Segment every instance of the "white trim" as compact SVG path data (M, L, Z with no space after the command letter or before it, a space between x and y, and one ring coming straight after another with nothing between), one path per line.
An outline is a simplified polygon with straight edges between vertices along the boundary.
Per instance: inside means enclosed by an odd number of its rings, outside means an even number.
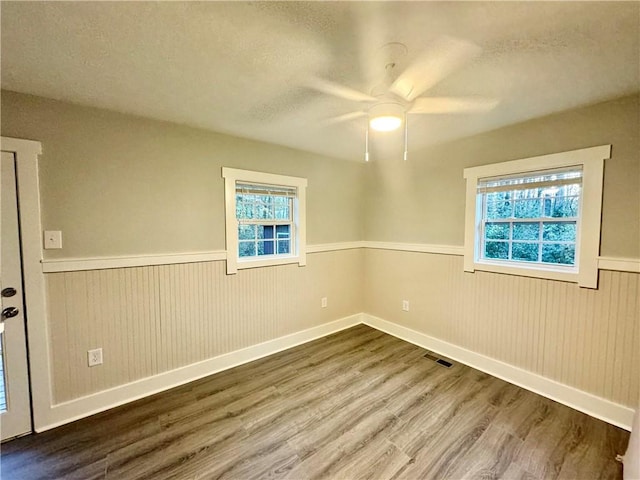
M226 250L217 251L174 253L153 255L117 256L86 258L75 258L47 259L42 261L42 272L49 273L120 268L218 261L226 260ZM451 245L410 244L404 243L363 241L307 245L306 254L363 248L462 256L464 252L464 247ZM599 257L598 264L599 269L606 270L640 273L640 259L609 257ZM506 271L501 273L512 274Z
M414 330L367 314L363 314L363 323L391 335L437 353L531 391L597 418L627 430L631 430L633 409L555 381L534 373L472 351L466 349Z
M226 260L226 252L222 250L220 251L179 253L171 254L124 256L101 257L89 258L74 258L52 259L43 260L42 265L42 272L47 273L74 271L95 270L132 267L178 264L217 261Z
M364 241L364 248L391 250L397 250L409 252L414 252L438 254L449 255L464 255L464 247L460 246L446 245L420 244L386 242Z
M4 137L0 137L1 150L15 153L19 204L25 304L27 315L27 332L29 348L29 366L34 428L41 423L51 403L51 387L49 342L44 275L40 263L42 259L42 243L38 165L38 157L42 152L41 142Z
M620 271L625 272L640 273L640 259L627 258L607 257L599 257L598 261L598 265L599 269L603 270Z
M480 179L490 177L581 165L583 169L581 204L577 235L576 250L578 271L574 273L549 271L530 267L522 270L521 275L576 282L580 287L597 288L598 280L598 260L600 240L604 161L611 156L611 145L600 146L474 167L464 168L464 177L466 181L466 189L464 270L472 273L475 269L505 273L504 267L496 268L491 263L479 261L479 210L477 186ZM507 268L516 275L520 269L514 262Z
M579 242L576 253L579 257L578 285L587 288L598 288L598 266L600 249L604 167L604 159L610 159L611 145L584 150L590 150L589 157L584 159L583 168L583 179L580 212L580 219L578 223L578 229L577 238Z
M323 244L307 245L306 251L309 255L309 253L317 253L333 251L354 249L363 248L366 242L360 241L352 241L354 242L349 242L331 243Z
M109 256L102 257L46 259L42 261L42 272L49 273L95 270L162 265L193 263L217 261L226 261L226 250L214 251L174 253L151 255ZM325 244L308 245L306 251L309 254L324 252L362 248L365 242L356 241Z
M566 167L583 164L586 158L592 158L598 160L607 159L610 157L611 145L603 145L587 148L514 160L473 167L464 168L464 178L481 178L494 176L515 174L532 171Z
M239 269L251 268L274 265L297 263L301 266L306 266L306 196L307 178L302 178L254 171L242 170L226 167L222 167L222 176L225 181L225 223L227 274L236 274ZM293 220L294 224L293 247L293 255L287 257L275 256L268 258L248 258L243 261L238 260L238 222L236 216L236 182L249 182L253 183L277 185L296 188L297 193L294 204Z
M76 399L51 406L47 411L45 417L40 419L35 428L38 433L124 404L141 398L173 388L190 382L273 354L339 331L361 324L361 313L341 319L228 353L186 366Z
M544 279L562 281L576 283L576 271L562 271L560 267L556 269L547 267L543 265L531 266L526 265L518 266L514 266L511 264L502 265L497 262L481 261L477 261L474 265L474 270L481 271L485 271L495 273L537 278L541 278L544 271Z

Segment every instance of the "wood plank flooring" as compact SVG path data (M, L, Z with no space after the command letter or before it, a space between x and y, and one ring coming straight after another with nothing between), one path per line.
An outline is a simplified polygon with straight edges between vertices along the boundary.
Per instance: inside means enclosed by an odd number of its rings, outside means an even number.
M425 350L362 325L83 420L43 433L17 439L2 445L0 456L1 479L259 479L360 479L614 479L623 477L615 455L624 452L629 433L459 363L447 369L423 357Z

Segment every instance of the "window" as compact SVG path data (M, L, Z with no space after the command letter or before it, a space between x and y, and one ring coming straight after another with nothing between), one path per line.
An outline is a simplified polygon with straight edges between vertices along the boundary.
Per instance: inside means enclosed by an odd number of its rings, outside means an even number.
M479 198L482 203L482 212L480 222L480 258L486 260L524 262L562 266L575 267L576 236L582 178L582 166L567 169L533 172L523 175L480 179L477 188Z
M222 168L225 181L226 236L227 254L227 274L236 273L238 269L290 263L306 264L305 246L305 203L306 179L227 168Z
M604 159L609 157L610 145L465 169L464 174L467 181L467 198L465 228L465 271L481 270L577 282L582 286L597 288L597 263L599 250L602 189Z

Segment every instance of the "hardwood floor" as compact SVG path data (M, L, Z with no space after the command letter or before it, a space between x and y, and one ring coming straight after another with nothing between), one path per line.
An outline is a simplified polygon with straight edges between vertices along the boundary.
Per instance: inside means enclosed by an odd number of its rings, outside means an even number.
M457 363L449 369L423 357L425 350L362 325L316 341L56 429L3 443L0 459L1 479L202 479L215 478L450 479L475 478L552 479L621 479L621 467L614 455L624 452L629 433L498 379Z

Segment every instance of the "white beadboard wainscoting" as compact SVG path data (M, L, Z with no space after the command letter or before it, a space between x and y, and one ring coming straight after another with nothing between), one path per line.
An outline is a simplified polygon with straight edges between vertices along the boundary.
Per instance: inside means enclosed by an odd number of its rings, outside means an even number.
M226 276L224 261L173 264L50 273L45 275L48 301L47 329L49 333L50 409L37 415L36 430L40 431L111 407L280 350L358 323L363 306L362 273L363 249L349 249L316 253L309 256L307 266L287 265L247 270L240 275ZM87 364L87 350L103 348L104 364L89 368ZM321 297L328 297L328 307L321 308Z
M90 415L104 411L190 382L279 352L317 339L362 323L362 314L356 314L344 318L237 350L171 370L137 380L71 400L53 405L50 414L50 423L39 426L38 432L50 429Z
M639 275L632 273L636 259L609 259L601 267L624 271L601 271L600 290L580 289L574 284L480 272L465 274L462 269L461 247L452 246L369 242L348 242L308 247L309 263L305 268L294 265L247 270L236 276L225 275L224 252L43 261L48 297L48 332L50 349L50 409L37 415L36 430L41 431L303 343L362 322L519 385L617 425L630 428L631 406L638 398ZM87 368L87 350L102 347L105 364ZM410 312L401 312L401 301L410 300ZM320 308L320 298L329 298L328 308Z

